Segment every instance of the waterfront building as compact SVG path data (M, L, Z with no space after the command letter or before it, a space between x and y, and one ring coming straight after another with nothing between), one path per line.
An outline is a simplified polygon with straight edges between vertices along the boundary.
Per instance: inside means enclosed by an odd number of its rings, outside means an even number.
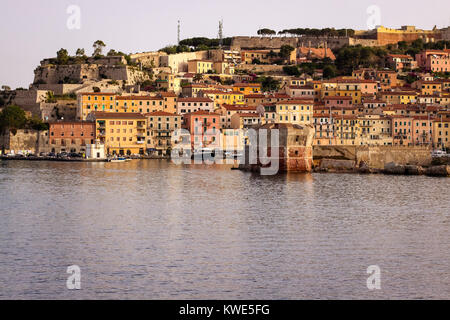
M95 122L96 132L96 138L103 144L105 144L106 153L109 155L144 155L146 151L147 129L147 118L143 115L139 113L122 113L100 112L93 112L87 118Z
M217 148L220 144L219 140L220 136L220 116L218 113L210 112L203 110L197 110L197 111L185 114L183 118L183 128L189 131L191 138L191 142L193 147L200 148Z
M436 148L445 148L450 149L450 111L439 113L433 122L433 143Z
M393 140L391 130L392 126L390 117L381 115L373 114L367 114L358 117L358 133L359 137L358 141L360 145L393 145Z
M49 133L48 144L45 149L49 152L58 153L64 152L79 153L86 154L87 145L94 143L95 138L95 123L93 122L79 121L81 122L57 122L49 123Z
M314 100L310 99L297 99L293 100L281 101L274 104L276 105L277 123L288 123L302 125L309 124L313 124L314 104Z
M148 128L147 137L147 148L150 153L155 153L159 155L169 155L172 147L172 136L177 130L181 129L181 115L159 111L144 115L147 117Z

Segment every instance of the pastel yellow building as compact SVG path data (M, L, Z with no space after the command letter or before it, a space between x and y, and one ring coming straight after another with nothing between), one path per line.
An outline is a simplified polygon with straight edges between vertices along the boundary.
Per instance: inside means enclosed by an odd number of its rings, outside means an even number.
M358 133L359 129L357 116L353 115L339 115L334 118L335 127L336 143L338 145L359 145Z
M208 60L190 60L192 61L188 61L188 72L190 73L201 74L211 72L214 70L213 67L213 62Z
M88 115L88 120L95 122L96 128L96 139L105 145L106 153L110 155L142 155L146 153L147 127L147 119L144 115L136 113L123 113L101 112L93 112Z
M164 111L164 100L161 96L156 97L146 96L116 96L116 105L115 112L124 113L147 113L159 111Z
M277 102L275 105L276 107L276 115L278 123L287 123L303 125L308 124L313 124L314 104L313 99L296 99L294 100L289 100Z
M95 93L79 93L77 96L77 120L81 121L85 121L89 113L96 111L115 112L115 93Z
M256 94L262 93L261 92L261 84L257 83L237 83L233 85L233 91L235 91L245 95Z
M357 129L359 137L358 141L360 145L392 145L393 143L391 118L386 116L378 115L372 115L368 114L363 116L358 117Z
M436 148L445 148L450 149L450 112L447 111L438 115L436 119L433 123L433 143Z
M393 92L387 92L385 91L380 93L381 99L381 100L385 101L389 104L409 104L414 103L416 102L417 94L415 91Z

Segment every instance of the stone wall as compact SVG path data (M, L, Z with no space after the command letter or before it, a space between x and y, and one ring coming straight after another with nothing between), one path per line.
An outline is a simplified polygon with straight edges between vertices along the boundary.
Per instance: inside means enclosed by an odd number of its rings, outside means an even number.
M70 82L74 82L80 85L88 81L99 81L103 79L109 79L119 81L121 80L126 82L131 85L144 80L149 79L149 74L135 67L131 67L122 65L108 65L86 64L80 64L78 65L53 65L41 66L36 69L34 83L42 83L43 88L46 86L53 87L53 85ZM58 87L54 87L61 92L64 88ZM69 89L75 88L76 85L73 87Z
M75 100L60 100L55 103L41 103L40 107L41 111L41 117L44 121L48 121L50 122L63 119L66 121L76 121L77 101Z
M448 28L441 29L441 34L442 40L450 41L450 27L446 27Z
M8 131L5 135L0 135L0 150L5 151L5 153L12 152L12 151L16 154L21 152L25 154L30 153L36 154L40 152L40 148L45 145L46 141L48 138L48 132L41 132L34 130L23 129L19 130L14 134Z
M401 165L405 165L409 164L414 165L429 166L432 160L431 155L431 148L419 146L335 146L314 146L314 160L328 159L347 160L354 160L358 168L363 162L373 169L383 169L387 163L394 162Z
M208 59L209 55L208 56L208 51L198 51L196 52L188 52L169 55L161 56L160 61L160 67L170 67L173 73L179 73L188 71L188 61L198 59L203 60Z
M310 45L313 47L324 46L325 42L330 49L337 49L350 44L350 37L315 37L311 36L291 37L246 37L240 36L233 38L231 48L232 50L264 48L271 49L278 49L285 45L289 45L293 47L299 47L303 46L306 47Z
M130 55L131 61L142 64L143 67L159 67L160 63L161 57L166 56L167 56L167 53L163 52L145 52L143 53L139 53Z
M67 94L74 93L84 86L81 84L40 84L32 86L38 90L47 91L51 91L56 95L62 95Z
M262 72L268 74L283 74L283 66L279 65L260 65L246 64L242 64L235 68L238 70L248 71L250 72L257 73Z

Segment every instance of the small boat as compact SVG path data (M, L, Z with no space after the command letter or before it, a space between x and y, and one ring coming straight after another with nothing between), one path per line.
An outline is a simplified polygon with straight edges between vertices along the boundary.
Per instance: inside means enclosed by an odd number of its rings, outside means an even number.
M113 163L117 163L126 162L127 160L126 158L120 157L119 158L115 158L109 159L109 162Z

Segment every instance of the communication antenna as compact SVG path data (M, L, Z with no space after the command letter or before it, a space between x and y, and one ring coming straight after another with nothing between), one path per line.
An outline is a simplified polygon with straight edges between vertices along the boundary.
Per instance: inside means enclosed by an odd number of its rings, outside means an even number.
M221 48L223 44L223 20L220 20L219 23L219 34L218 32L219 44Z
M180 20L178 20L177 33L177 43L179 46L180 42L180 38L181 28Z

